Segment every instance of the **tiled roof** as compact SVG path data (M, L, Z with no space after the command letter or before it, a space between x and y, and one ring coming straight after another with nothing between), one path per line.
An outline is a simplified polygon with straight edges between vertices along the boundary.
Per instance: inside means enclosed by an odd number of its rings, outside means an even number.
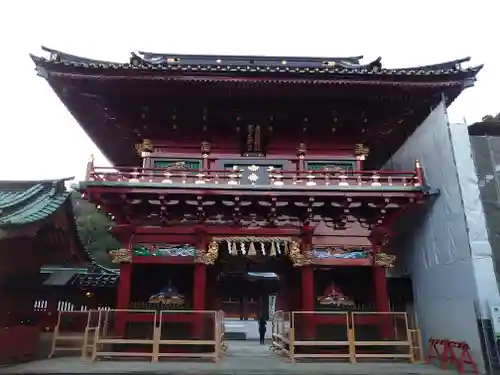
M57 210L69 198L70 194L65 188L64 183L66 179L61 180L39 181L0 181L0 227L29 224L46 218Z
M40 75L46 76L48 71L58 70L60 74L70 73L68 69L91 75L99 72L111 75L122 72L127 74L173 74L177 79L179 75L196 75L200 76L226 75L218 78L223 80L230 76L239 76L266 77L279 75L279 77L298 76L305 78L333 79L339 77L369 77L372 81L386 77L417 77L421 79L431 79L436 76L443 77L447 79L463 79L474 78L483 66L464 68L462 64L469 61L469 57L442 63L411 68L389 69L383 68L381 58L377 59L366 64L361 64L360 59L364 56L323 58L293 57L234 56L208 55L188 55L162 54L145 52L133 53L129 61L124 63L111 62L84 58L43 47L52 56L48 59L31 55L38 68Z
M115 286L119 278L119 274L78 274L70 281L72 285L77 285L81 287L111 287Z
M43 284L46 285L56 286L73 285L80 287L113 287L119 279L119 269L114 272L103 272L103 270L92 268L62 267L56 267L46 266L41 268L40 273L47 276Z

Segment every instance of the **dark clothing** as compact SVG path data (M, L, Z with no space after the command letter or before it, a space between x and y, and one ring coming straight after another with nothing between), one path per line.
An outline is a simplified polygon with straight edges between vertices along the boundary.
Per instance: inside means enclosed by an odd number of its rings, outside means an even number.
M265 344L265 331L261 331L260 333L259 331L259 336L260 344Z
M259 325L259 332L260 344L264 344L265 342L265 337L267 322L264 318L260 318L258 323Z

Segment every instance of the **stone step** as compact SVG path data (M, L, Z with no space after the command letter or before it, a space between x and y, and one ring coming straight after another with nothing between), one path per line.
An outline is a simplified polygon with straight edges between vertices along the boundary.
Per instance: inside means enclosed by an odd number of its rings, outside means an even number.
M224 336L225 340L246 340L247 338L247 336L245 332L228 332L226 331Z

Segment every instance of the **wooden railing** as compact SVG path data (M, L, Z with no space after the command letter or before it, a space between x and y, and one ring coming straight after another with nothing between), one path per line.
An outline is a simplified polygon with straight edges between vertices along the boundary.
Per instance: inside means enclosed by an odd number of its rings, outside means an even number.
M410 172L382 171L348 171L312 170L306 171L273 169L267 171L266 184L271 187L293 186L297 185L307 188L313 188L319 186L328 186L338 188L361 187L369 188L399 186L417 187L423 184L422 177L418 170ZM167 185L175 184L214 185L257 185L261 186L264 184L253 182L248 176L243 182L243 169L235 169L216 170L212 169L180 169L158 168L116 167L92 167L87 170L86 180L91 181L116 182L139 182L160 183Z
M279 354L283 354L293 362L302 359L317 359L322 360L345 359L354 364L360 359L388 360L389 359L406 360L413 363L422 361L422 347L419 329L410 329L406 312L391 312L383 313L298 311L290 312L276 311L272 323L272 349ZM363 337L362 326L368 323L378 328L380 337ZM323 320L321 338L311 331L310 323L318 323ZM333 326L337 327L336 331L327 330ZM383 330L386 325L389 330Z
M57 325L55 326L52 341L52 346L49 358L52 357L60 352L68 353L69 352L75 352L84 354L87 350L88 327L92 326L93 318L97 317L97 311L59 311L58 316Z
M164 325L170 320L169 315L178 313L165 310L158 311L130 310L102 310L97 312L98 316L95 326L89 327L87 331L93 331L92 344L92 361L100 357L111 357L148 358L155 363L163 358L184 358L209 359L215 362L219 360L224 346L223 341L224 337L222 324L224 315L219 311L184 310L179 312L191 316L191 320L194 329L188 337L170 337L169 330L170 326ZM133 329L135 324L139 329ZM177 350L180 348L186 348L186 350Z

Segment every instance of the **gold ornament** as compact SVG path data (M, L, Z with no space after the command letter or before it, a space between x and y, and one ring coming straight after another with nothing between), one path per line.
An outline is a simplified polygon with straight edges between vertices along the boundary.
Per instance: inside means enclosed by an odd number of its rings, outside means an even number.
M213 265L218 257L219 246L217 242L216 241L212 241L209 245L207 251L203 256L203 262L207 265Z
M380 252L375 255L375 265L389 268L393 268L396 257L395 255L391 255L383 252Z
M154 149L152 141L149 139L145 139L140 143L135 145L136 150L139 155L141 155L144 153L150 153L154 151Z
M300 243L296 241L291 241L288 255L289 257L292 261L294 267L300 267L306 265L308 265L312 263L312 252L307 252L303 254L300 249Z
M368 155L370 150L369 147L365 146L361 143L360 144L356 144L355 149L355 155L358 156L366 156Z
M110 257L112 258L112 262L117 264L122 263L130 263L132 260L131 250L123 248L122 249L114 250L109 252Z

